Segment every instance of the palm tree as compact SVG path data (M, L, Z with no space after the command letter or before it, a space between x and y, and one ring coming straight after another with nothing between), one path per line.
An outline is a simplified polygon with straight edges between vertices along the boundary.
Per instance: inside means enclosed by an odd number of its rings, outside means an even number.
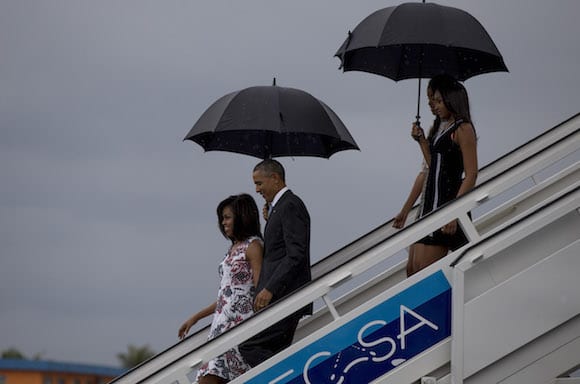
M0 353L0 358L5 359L9 359L28 360L28 358L16 348L15 347L11 347L1 352ZM29 359L32 360L42 360L42 358L44 354L44 352L38 352L40 353L36 353Z
M27 358L17 349L13 347L11 347L7 349L3 351L2 350L1 357L3 359L16 359L23 360Z
M127 353L118 353L117 357L121 363L122 367L127 369L132 368L147 360L155 355L155 352L147 345L140 347L130 344L129 343Z

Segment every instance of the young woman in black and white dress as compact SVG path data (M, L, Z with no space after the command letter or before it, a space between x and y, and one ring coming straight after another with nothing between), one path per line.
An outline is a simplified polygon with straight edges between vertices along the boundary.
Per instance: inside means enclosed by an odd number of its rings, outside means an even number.
M476 133L471 121L468 96L464 86L458 82L443 82L433 92L433 108L437 120L426 138L421 128L415 125L412 129L412 135L418 142L429 170L427 177L421 216L424 216L448 202L464 194L473 188L477 179L478 169L476 141ZM421 239L414 246L414 251L409 263L408 274L412 275L445 256L449 250L454 250L465 244L466 238L457 221L453 220L436 231Z

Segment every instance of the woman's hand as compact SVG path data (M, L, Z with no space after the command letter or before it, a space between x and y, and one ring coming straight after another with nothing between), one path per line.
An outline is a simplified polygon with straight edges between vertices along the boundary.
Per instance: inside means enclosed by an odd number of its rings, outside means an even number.
M178 333L178 337L181 339L185 338L191 327L195 324L200 320L215 313L217 306L217 301L211 304L205 308L193 315L179 328Z
M457 220L453 220L453 221L445 225L441 228L442 233L448 235L452 235L456 233L458 224L457 225Z
M394 217L392 227L399 229L403 227L405 223L407 218L408 212L401 211Z
M271 292L264 288L256 295L256 297L254 303L254 309L256 312L263 309L264 308L269 304L272 299L273 295Z
M178 335L179 339L181 340L185 338L185 337L188 333L190 329L197 321L194 317L193 317L189 319L179 328Z
M418 142L422 142L420 141L425 138L423 129L418 125L415 122L412 126L411 135L414 140Z

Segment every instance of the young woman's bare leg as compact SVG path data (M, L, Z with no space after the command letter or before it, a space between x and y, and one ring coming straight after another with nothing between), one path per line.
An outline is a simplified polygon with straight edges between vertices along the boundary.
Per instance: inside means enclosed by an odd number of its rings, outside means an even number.
M444 257L448 252L448 247L444 246L432 245L427 245L419 243L414 245L413 254L413 262L411 267L409 276L423 269Z
M415 244L411 244L409 248L408 255L408 260L406 266L406 271L407 277L411 276L413 272L414 258L414 247L417 245Z

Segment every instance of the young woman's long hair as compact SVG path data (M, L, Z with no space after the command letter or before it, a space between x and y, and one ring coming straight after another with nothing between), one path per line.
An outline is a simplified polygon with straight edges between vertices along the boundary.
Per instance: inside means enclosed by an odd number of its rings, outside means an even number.
M462 120L466 123L472 123L470 112L469 100L467 92L464 86L459 82L451 78L447 77L436 81L434 77L428 85L434 94L438 90L448 111L454 115L455 120ZM441 122L439 117L437 115L427 137L430 139L434 136Z
M231 195L219 203L217 209L218 227L225 238L229 238L232 242L237 241L241 241L253 236L262 237L260 226L259 213L255 200L248 194ZM232 237L227 236L222 225L223 217L223 211L225 207L230 207L234 216L233 233Z
M468 95L466 89L461 83L457 82L456 84L444 88L440 90L443 101L448 110L453 114L456 120L462 120L467 123L472 123L471 119L469 101Z

